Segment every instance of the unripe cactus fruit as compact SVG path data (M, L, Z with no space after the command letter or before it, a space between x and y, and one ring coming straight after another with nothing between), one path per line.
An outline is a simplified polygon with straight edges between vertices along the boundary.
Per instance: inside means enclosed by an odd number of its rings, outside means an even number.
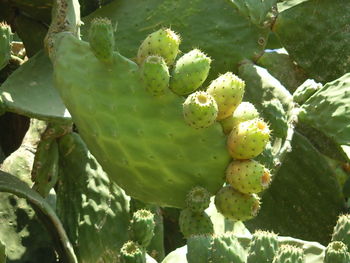
M150 243L154 235L155 222L153 213L147 210L143 209L136 211L133 215L130 226L131 234L132 239L142 246L147 247Z
M327 247L325 253L324 263L346 263L350 262L350 255L348 251L348 247L342 242L340 241L332 241L334 242L330 242Z
M106 18L96 18L92 20L89 30L89 40L90 46L94 54L100 61L105 62L111 62L115 45L114 34L114 30L110 20Z
M203 91L198 91L188 96L183 105L183 112L184 118L187 124L195 128L203 128L208 127L214 123L216 119L218 111L218 108L216 103L212 96L207 93Z
M177 55L179 51L179 47L181 40L179 36L175 32L170 29L166 29L162 28L155 32L149 34L146 38L142 43L139 48L137 56L137 62L140 66L146 58L151 55L158 55L164 58L168 66L173 64Z
M213 234L214 230L213 229L213 225L211 221L209 216L203 211L197 213L187 208L183 210L182 210L180 214L179 221L179 226L181 231L185 238L186 238L192 235L205 234Z
M227 139L227 144L229 152L232 157L236 159L250 159L255 157L259 155L264 149L269 140L270 135L270 131L268 125L261 119L255 119L239 123L233 128Z
M226 171L226 179L229 184L234 188L239 191L246 194L257 193L261 192L268 187L271 181L271 175L268 169L258 162L254 160L236 160L231 162L228 167Z
M278 249L278 241L277 236L275 233L267 231L257 230L253 235L252 239L251 240L248 252L247 263L272 263L273 260L276 253Z
M157 55L153 55L146 58L140 69L140 72L143 84L148 92L156 96L164 94L167 89L168 89L170 76L168 68L163 58Z
M231 72L228 72L223 75L219 76L216 80L212 81L207 90L207 92L213 96L216 101L218 105L219 110L217 120L221 120L226 118L230 116L235 110L242 101L244 93L245 86L245 82Z
M3 22L0 22L0 70L7 65L11 57L11 50L12 34L10 26Z
M225 134L229 134L235 125L239 124L241 122L254 119L259 117L259 113L255 107L254 106L254 105L249 102L241 102L235 110L232 115L224 119L220 122L222 126L223 130Z
M350 214L343 214L345 215L340 215L334 228L332 236L332 241L340 241L344 243L348 248L349 250L350 246L350 234L349 236L350 230Z
M186 204L188 208L194 212L201 212L205 210L209 206L210 202L210 194L205 188L198 186L191 189L191 190L187 195L186 200Z
M122 247L120 251L120 258L122 263L146 263L146 255L145 251L140 245L133 241L127 241Z
M227 218L238 221L242 221L250 219L256 216L260 208L260 201L259 197L255 194L244 194L236 190L230 186L225 186L218 191L215 197L215 203L217 210Z
M185 54L180 58L178 60L172 72L172 77L170 83L170 89L175 93L179 95L186 95L191 93L198 89L203 83L206 79L208 75L210 69L211 59L198 49L195 49Z
M277 254L274 259L273 262L274 263L305 263L305 259L303 249L301 248L290 245L281 245L281 246L277 252Z

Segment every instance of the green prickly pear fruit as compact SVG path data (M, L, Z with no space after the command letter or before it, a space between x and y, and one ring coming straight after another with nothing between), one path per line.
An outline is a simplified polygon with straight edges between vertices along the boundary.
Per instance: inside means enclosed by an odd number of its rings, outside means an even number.
M186 256L188 263L208 262L209 256L210 256L211 244L213 239L212 235L205 234L203 235L192 235L188 237L187 242L187 252Z
M247 263L272 263L273 260L276 253L278 249L278 242L277 235L273 232L257 230L253 235L250 244L248 252Z
M340 241L344 243L348 248L349 250L350 246L350 234L349 236L350 230L350 214L343 214L345 215L340 215L334 228L332 236L332 241Z
M210 202L210 194L205 188L198 186L194 188L187 194L186 201L187 208L188 208L194 212L203 212L209 206Z
M308 79L301 85L297 88L293 94L293 101L301 105L318 90L321 88L322 88L322 84L320 83L315 82L313 79Z
M270 130L267 124L261 119L253 119L255 120L250 120L240 123L233 128L227 139L227 144L229 152L232 157L236 159L250 159L255 157L262 153L265 147L269 140L270 134Z
M220 122L222 126L223 130L225 134L229 134L235 125L239 124L241 122L254 119L259 117L259 113L252 103L248 102L241 102L235 110L232 115L224 119Z
M180 230L184 236L186 238L187 238L192 235L205 234L213 234L214 230L213 229L213 225L210 218L204 211L196 213L191 210L187 208L183 210L182 210L180 214L179 221Z
M139 244L144 247L147 247L150 243L154 235L155 222L154 219L154 214L148 210L142 209L140 209L134 213L131 222L130 227L132 240L137 242Z
M153 55L146 58L140 69L141 77L144 85L147 91L156 96L161 95L165 93L169 86L169 81L170 77L168 68L163 58L157 55Z
M248 194L257 193L261 192L268 187L271 181L271 175L269 171L265 166L254 160L236 160L231 162L228 167L226 171L226 179L229 184L234 188L242 193Z
M172 77L170 83L170 89L175 93L179 95L187 95L193 92L199 88L207 78L210 69L211 59L199 50L195 49L185 54L177 61L172 73Z
M324 263L346 263L350 262L350 255L348 251L348 248L343 242L339 241L334 241L329 243L325 251L325 254Z
M282 245L277 252L277 254L274 259L273 262L274 263L305 263L305 259L303 249L301 248L290 245Z
M207 90L207 92L213 96L216 101L218 105L219 110L217 120L222 120L230 116L235 110L242 101L244 93L245 86L245 82L231 72L227 72L216 79L212 81Z
M173 64L177 55L179 51L179 46L181 41L180 37L175 32L170 29L166 29L162 28L157 31L150 34L146 38L142 43L139 48L137 56L137 62L140 66L146 58L151 55L158 55L164 58L168 66Z
M238 221L242 221L250 219L256 216L260 208L260 198L255 194L244 194L236 190L230 186L225 186L218 191L215 197L215 204L218 211L227 218Z
M96 18L92 20L89 30L89 41L91 49L96 57L103 62L111 62L115 45L114 34L114 30L110 20L106 18Z
M120 261L123 263L146 263L146 253L145 251L140 245L133 241L127 241L122 247L120 251Z
M208 127L214 123L217 117L218 109L217 105L213 97L207 93L203 91L198 91L190 95L189 95L183 104L183 115L186 123L192 127L196 128L196 129Z
M11 57L11 52L12 34L11 29L9 25L8 25L4 22L0 22L0 70L5 67L8 63Z

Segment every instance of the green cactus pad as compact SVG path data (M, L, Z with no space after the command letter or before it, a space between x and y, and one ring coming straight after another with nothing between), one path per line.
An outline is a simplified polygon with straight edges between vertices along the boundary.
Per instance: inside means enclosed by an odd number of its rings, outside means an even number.
M313 94L321 88L322 88L322 84L321 83L317 83L312 79L308 79L297 88L293 94L293 101L301 105L307 101Z
M211 59L199 50L195 49L181 56L177 61L172 72L172 77L170 83L170 89L175 93L179 95L187 95L193 92L199 88L207 78L210 69Z
M302 249L298 247L290 245L281 245L277 252L277 254L274 259L272 263L305 263L305 258L304 253Z
M255 231L250 242L249 248L248 252L247 263L272 263L273 260L276 253L278 249L278 241L277 236L275 233L271 232L258 230L259 231Z
M283 138L281 139L286 138L289 126L288 125L288 116L284 109L282 103L276 98L269 101L265 101L262 103L263 109L263 114L265 118L269 120L269 127L271 131L273 137Z
M10 26L3 22L0 22L0 70L4 68L8 63L11 57L11 50L12 34Z
M109 62L112 60L115 43L114 36L114 30L110 20L105 18L96 18L91 21L89 32L89 40L90 46L93 52L97 58L103 62Z
M208 208L208 207L210 203L210 194L205 188L197 186L198 187L195 187L187 194L186 201L187 208L191 209L194 212L201 212Z
M133 214L132 220L130 226L132 239L143 247L147 247L150 243L154 235L155 223L154 218L154 214L148 210L142 209L140 209Z
M120 259L121 263L146 263L146 253L144 249L140 245L135 242L131 241L127 241L122 247L120 251Z
M245 84L242 80L231 72L227 72L211 82L211 83L207 90L208 93L213 96L217 103L219 112L218 113L217 119L220 120L224 119L230 116L235 110L242 101L243 96L244 92Z
M231 162L226 171L226 179L229 184L234 188L240 192L247 194L258 193L262 191L268 187L271 181L271 175L269 171L263 165L256 161L252 160L238 160Z
M213 236L211 235L191 235L191 236L187 238L187 252L186 256L188 263L207 262L209 258Z
M146 38L139 47L137 57L137 62L140 66L146 58L151 55L157 55L163 57L167 64L168 65L172 65L174 62L177 55L179 51L179 46L181 41L180 37L173 30L169 29L162 28L157 31L150 34Z
M149 95L142 85L138 73L138 66L117 53L114 53L114 62L107 65L99 62L91 52L87 43L79 40L71 35L63 33L58 36L55 65L55 86L59 89L63 99L72 115L82 137L94 155L112 180L116 182L125 190L127 194L145 202L166 206L185 207L185 199L188 192L195 186L202 186L213 194L223 185L223 175L229 159L225 145L225 139L219 124L215 124L206 129L196 130L186 124L183 119L182 112L182 99L170 92L164 96L155 98ZM88 70L80 65L89 65Z
M206 128L212 125L215 121L217 117L218 111L218 107L213 97L209 94L203 91L198 91L190 95L189 95L183 104L183 113L185 121L190 126L198 129L202 128Z
M169 81L170 77L168 68L163 58L159 56L152 55L146 58L141 67L140 72L143 83L147 91L156 96L164 94L167 90L169 86Z
M215 197L215 205L218 211L226 217L226 218L238 221L242 221L250 219L256 216L260 208L260 200L258 196L254 194L244 194L239 192L230 186L225 186L219 190Z
M214 230L213 229L213 225L210 218L204 211L198 212L193 212L191 209L187 208L181 211L179 219L179 223L180 229L185 238L187 238L192 235L207 234L213 234Z
M232 130L227 139L227 146L231 156L236 159L248 159L253 158L257 156L262 153L266 146L269 140L270 136L270 131L268 125L261 119L255 119L239 123L238 125L234 126Z
M350 255L348 251L348 248L343 242L339 241L334 241L330 243L329 243L326 249L325 254L324 263L346 263L350 262Z
M279 14L272 30L278 35L281 42L288 52L293 60L297 62L299 66L303 68L309 77L323 83L334 80L349 71L349 63L347 55L350 51L350 35L348 29L348 22L350 18L350 6L346 0L336 0L332 1L324 0L318 1L304 1L285 10Z

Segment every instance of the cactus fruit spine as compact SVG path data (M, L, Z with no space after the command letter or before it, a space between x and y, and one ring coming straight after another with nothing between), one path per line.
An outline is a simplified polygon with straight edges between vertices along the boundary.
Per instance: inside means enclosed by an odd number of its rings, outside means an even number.
M303 250L301 248L290 245L281 245L277 252L277 254L274 259L273 262L274 263L305 263L305 259Z
M348 251L348 247L342 242L340 241L332 241L334 242L330 242L327 247L325 253L324 263L346 263L350 262L350 255Z
M127 241L129 242L124 243L120 251L120 255L121 263L146 263L146 253L143 247L142 247L138 244L137 243L132 241Z
M147 247L150 243L154 235L154 230L155 226L154 215L149 211L144 209L140 209L133 214L132 220L130 226L132 240L137 242L139 244L144 247Z
M10 26L3 22L0 22L0 70L5 67L8 63L11 57L11 50L12 34Z
M184 118L186 123L191 126L198 129L200 128L204 128L208 127L214 123L216 119L218 112L218 108L216 103L212 96L207 93L203 91L198 91L190 95L189 95L183 104L183 112Z
M170 89L175 93L179 95L187 95L193 92L199 88L207 78L210 69L211 59L199 50L195 49L185 54L180 58L177 61L174 68L172 73L172 77L170 83Z
M258 230L253 234L251 241L250 242L248 253L247 262L248 263L272 263L273 260L276 253L278 249L278 243L277 236L275 233L266 231Z

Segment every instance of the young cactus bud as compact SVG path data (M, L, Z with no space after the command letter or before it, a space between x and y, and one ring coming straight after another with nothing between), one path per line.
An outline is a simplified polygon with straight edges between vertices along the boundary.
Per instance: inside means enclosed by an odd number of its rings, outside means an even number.
M256 216L260 208L260 201L259 197L255 194L244 194L236 190L230 186L225 186L218 191L215 197L215 204L218 211L227 218L237 221L242 221L250 219Z
M213 225L211 221L209 216L203 211L203 212L196 213L187 208L181 211L179 219L179 224L180 230L184 236L186 238L187 238L192 235L207 234L213 234Z
M235 110L232 115L224 119L220 122L222 126L223 130L225 134L229 134L235 125L237 125L241 122L254 119L259 117L259 114L254 105L248 102L241 102Z
M133 241L127 241L122 247L120 251L120 262L123 263L146 263L146 255L145 251L140 245Z
M315 82L313 79L308 79L301 85L297 88L293 94L293 101L301 105L310 97L317 91L321 88L322 88L322 84L320 83Z
M330 243L329 243L326 249L325 254L324 263L346 263L350 262L350 255L348 251L348 248L343 242L339 241L334 241Z
M185 121L187 124L195 128L205 128L211 126L215 122L218 110L217 105L215 101L212 96L207 93L203 91L198 91L188 96L183 105L183 113Z
M172 77L170 83L170 89L175 93L179 95L186 95L191 93L198 89L203 83L207 77L210 69L211 59L199 50L195 49L185 54L177 61L172 73Z
M164 29L164 28L150 34L146 38L142 43L139 48L137 56L137 62L140 66L146 58L151 55L158 55L163 57L168 66L173 64L177 55L179 51L179 46L181 41L179 36L174 32L170 29Z
M5 67L8 63L11 57L11 52L12 34L11 29L9 25L8 25L4 22L0 22L0 70Z
M344 243L348 248L349 250L350 246L350 234L349 236L350 230L350 214L343 214L345 215L340 215L334 228L332 236L332 241L340 241Z
M154 235L155 222L154 221L154 215L150 211L143 209L136 211L133 215L132 220L130 225L131 233L132 240L137 242L139 244L144 247L147 247L151 241Z
M203 212L209 206L210 202L210 194L205 188L198 186L192 189L187 195L186 200L187 208L188 208L194 212Z
M242 101L244 93L245 86L245 82L231 72L228 72L220 76L211 83L206 91L213 96L216 101L218 105L219 110L217 119L222 120L232 115L235 110Z
M305 263L305 260L304 253L302 249L291 245L282 245L277 252L277 254L274 259L273 262L274 263Z
M248 254L247 263L272 263L273 260L278 249L278 243L277 236L275 233L266 231L257 230L253 235L253 236L250 243Z
M253 160L237 160L230 163L226 171L226 179L229 184L234 188L242 193L249 194L258 193L266 189L269 185L271 181L271 175L268 169L258 162Z
M268 125L261 119L255 119L240 123L233 128L227 139L227 144L229 152L232 157L236 159L250 159L255 157L262 153L266 146L269 140L270 135L270 131Z
M141 67L140 71L142 80L145 87L147 91L156 96L164 94L167 89L168 89L170 76L169 73L168 68L163 58L159 56L154 55L147 57Z
M115 43L114 36L114 30L110 20L106 18L96 18L92 20L89 30L89 40L90 46L93 52L98 59L103 62L109 62L112 60Z

